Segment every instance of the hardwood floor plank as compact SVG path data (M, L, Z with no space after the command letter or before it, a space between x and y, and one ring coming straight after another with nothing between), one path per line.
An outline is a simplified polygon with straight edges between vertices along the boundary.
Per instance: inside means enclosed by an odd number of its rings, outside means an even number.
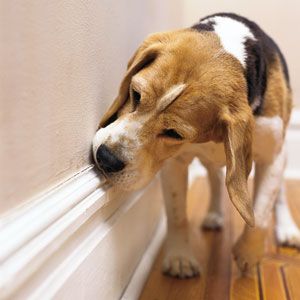
M205 291L204 295L204 299L210 300L229 299L230 291L231 261L230 263L231 256L232 236L232 228L230 216L230 206L229 199L227 198L223 200L224 220L224 226L222 230L210 233L212 236L212 240L208 266Z
M251 277L246 277L240 276L240 274L235 263L233 261L232 264L231 284L230 295L230 299L233 300L253 300L260 299L259 288L258 279L256 271L254 269Z
M167 299L170 290L172 286L172 279L169 278L165 276L161 273L161 265L163 257L163 253L162 248L153 266L149 277L140 296L140 300L163 300Z
M263 299L266 300L287 300L283 281L280 268L282 264L275 260L270 259L267 259L263 260L259 267L261 275L262 290L263 294Z
M300 298L300 267L298 266L291 265L287 265L283 267L283 273L285 277L289 296L291 299L292 300L299 300Z
M202 299L204 282L203 277L203 276L200 277L187 280L174 279L174 281L171 289L168 295L167 300L172 300L193 299Z

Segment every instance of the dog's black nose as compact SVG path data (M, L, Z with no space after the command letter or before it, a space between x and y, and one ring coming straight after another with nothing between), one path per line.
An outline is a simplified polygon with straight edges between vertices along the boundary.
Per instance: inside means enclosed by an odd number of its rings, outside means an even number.
M97 150L96 155L96 159L99 166L104 172L109 173L117 172L122 170L125 166L124 162L119 159L115 154L113 154L109 148L103 144L102 143Z

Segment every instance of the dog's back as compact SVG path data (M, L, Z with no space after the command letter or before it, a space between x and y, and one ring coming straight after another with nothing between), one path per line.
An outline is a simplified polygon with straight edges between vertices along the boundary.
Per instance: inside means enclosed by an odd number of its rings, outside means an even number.
M201 19L198 23L190 28L201 32L206 31L215 32L220 39L223 46L227 52L231 54L241 62L245 70L248 92L248 101L255 116L265 116L267 117L280 116L286 126L289 120L292 104L291 91L287 64L283 55L279 48L272 38L267 35L257 24L244 17L231 13L218 13Z

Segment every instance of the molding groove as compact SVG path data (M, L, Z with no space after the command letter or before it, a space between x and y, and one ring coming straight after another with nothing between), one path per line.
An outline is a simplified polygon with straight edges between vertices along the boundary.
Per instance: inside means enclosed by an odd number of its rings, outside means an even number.
M100 187L101 182L94 169L90 167L72 178L35 201L29 205L12 212L12 215L7 215L0 219L0 299L8 297L22 285L43 263L48 258L87 220L106 203L105 191Z

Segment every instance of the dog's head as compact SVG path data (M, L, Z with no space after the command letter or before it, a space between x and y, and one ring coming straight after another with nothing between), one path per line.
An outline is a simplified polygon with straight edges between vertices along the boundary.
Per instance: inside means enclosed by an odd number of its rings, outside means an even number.
M165 160L175 155L185 143L200 143L211 141L224 143L227 165L226 183L232 201L248 223L253 223L251 204L247 190L247 180L252 164L251 150L252 146L252 114L247 102L247 89L242 67L238 61L222 50L220 43L216 36L208 32L201 34L192 30L182 30L151 35L143 42L129 62L127 71L121 84L118 96L103 117L93 142L93 153L97 165L110 182L124 189L136 189L146 184L161 167Z

